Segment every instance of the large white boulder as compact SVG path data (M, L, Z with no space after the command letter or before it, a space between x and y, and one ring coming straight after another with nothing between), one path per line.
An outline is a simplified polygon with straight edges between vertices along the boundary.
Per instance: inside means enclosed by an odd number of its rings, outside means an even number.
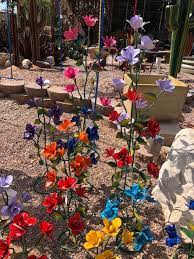
M159 178L158 182L154 189L152 193L154 198L159 202L162 208L164 215L166 223L174 223L178 226L186 226L189 221L194 221L194 210L189 210L186 204L192 199L194 199L194 129L182 129L176 136L171 148L168 156L166 161L163 165L160 171Z

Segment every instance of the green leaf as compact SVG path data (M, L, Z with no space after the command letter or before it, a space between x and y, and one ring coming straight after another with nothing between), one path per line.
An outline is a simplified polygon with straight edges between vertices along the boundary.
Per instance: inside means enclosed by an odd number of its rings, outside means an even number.
M145 100L146 99L149 101L153 102L157 99L157 95L153 93L147 92L148 93L144 93Z
M48 125L48 127L51 133L53 133L57 130L56 129L53 125L49 124L51 125Z
M104 119L102 115L98 114L95 115L95 120L103 120Z
M38 115L42 115L47 113L46 112L43 108L39 108L38 111Z
M138 130L142 130L144 127L141 123L137 122L135 122L134 124L133 122L133 127Z
M139 136L137 139L137 142L140 144L147 145L147 143L143 138Z
M34 122L34 124L40 124L42 122L38 119L37 118Z
M114 188L118 188L119 187L119 183L120 182L116 181L112 183L112 187Z
M121 121L120 125L123 127L127 127L130 121L130 119L123 119L125 120Z
M112 168L116 168L117 166L115 162L108 162L108 165L112 167Z
M58 221L63 219L62 215L60 215L62 214L57 211L54 211L54 215L56 220Z
M121 133L123 132L119 132L116 134L116 138L124 138L123 134Z
M83 64L83 60L81 59L79 60L77 60L76 65L77 66L81 66Z
M149 178L143 171L139 171L139 174L143 181L146 182L147 182Z
M116 181L120 181L121 179L121 174L119 173L115 173L113 176Z
M39 165L44 165L44 160L40 159L39 161Z
M188 237L192 240L192 239L194 236L194 232L184 227L181 227L181 231Z

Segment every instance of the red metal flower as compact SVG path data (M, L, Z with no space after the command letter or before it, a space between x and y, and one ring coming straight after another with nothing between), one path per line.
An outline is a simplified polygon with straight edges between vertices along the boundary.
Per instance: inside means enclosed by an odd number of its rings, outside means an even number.
M45 221L41 222L39 226L40 228L41 233L48 236L51 236L52 233L54 228L53 224L49 222Z
M30 255L32 256L28 256L28 259L47 259L49 258L45 255L43 255L39 257L35 255Z
M131 155L129 153L127 149L125 148L123 148L118 152L113 155L113 157L116 161L117 159L117 166L121 168L121 167L131 164L133 160Z
M54 193L49 196L45 197L44 202L43 200L42 205L46 207L47 208L46 212L51 213L52 213L54 209L55 209L57 205L59 205L63 203L63 201L62 197L57 194L58 193Z
M113 121L117 121L120 115L117 111L113 110L109 115L109 120Z
M58 181L58 188L61 190L73 189L73 190L77 188L78 187L77 183L77 179L76 179L72 177L67 177L64 179L62 179Z
M0 239L0 259L8 259L10 254L9 251L9 247L11 242L10 238L8 238L5 240Z
M75 191L78 196L83 197L87 197L85 195L87 192L85 188L83 187L78 187Z
M142 93L139 93L135 90L128 90L127 95L126 93L126 97L131 101L134 102L138 100L143 98Z
M33 217L29 217L29 214L27 212L23 212L21 213L16 215L13 219L12 224L10 224L9 228L10 232L9 233L9 237L13 240L17 239L24 235L26 232L28 227L34 226L37 222L37 219Z
M70 217L68 222L68 226L71 230L73 234L73 235L77 235L81 233L85 227L85 224L79 212L76 212L75 214Z
M113 156L115 152L115 148L107 148L106 150L105 148L106 157L112 157Z
M147 164L148 173L154 177L156 180L158 178L159 174L159 168L157 164L153 162L151 162Z
M160 131L160 126L158 122L154 119L151 118L148 122L148 126L146 127L148 127L148 131L150 135L154 138L157 136Z

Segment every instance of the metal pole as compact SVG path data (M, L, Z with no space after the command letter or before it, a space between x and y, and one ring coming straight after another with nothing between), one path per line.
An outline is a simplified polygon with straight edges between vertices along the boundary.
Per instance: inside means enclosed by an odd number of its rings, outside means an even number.
M59 35L59 40L60 56L60 60L61 72L63 71L62 56L62 22L61 11L60 0L58 0L57 3L57 11L58 15L59 19L58 17L59 28L58 37Z
M104 25L105 8L105 0L100 0L100 4L99 21L99 57L98 57L100 62L101 50L103 46L103 41ZM94 118L95 120L96 113L97 99L98 95L99 81L99 74L100 76L99 72L96 72L96 87L95 96L94 113Z
M11 35L11 27L10 20L9 5L9 0L7 0L7 27L8 43L8 48L10 60L11 67L10 65L11 75L11 79L13 79L13 75L12 60L12 56L11 52L12 50Z

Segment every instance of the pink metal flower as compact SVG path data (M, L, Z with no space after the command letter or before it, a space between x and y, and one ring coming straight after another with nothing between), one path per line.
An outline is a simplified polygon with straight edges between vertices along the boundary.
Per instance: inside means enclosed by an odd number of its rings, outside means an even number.
M71 93L75 91L76 90L76 86L73 84L69 84L65 86L64 89L66 92Z
M78 74L79 72L79 68L75 67L76 68L72 67L68 67L64 72L64 74L67 78L71 79L75 78Z
M64 36L66 40L71 41L73 41L77 39L78 38L78 34L79 30L78 28L69 28L69 30L64 32Z
M107 48L115 47L117 42L116 41L115 37L111 36L109 37L107 36L103 38L103 42L106 49Z
M99 19L92 16L93 15L90 15L83 17L85 24L89 27L94 27L96 23L98 20Z
M99 97L99 99L102 105L105 106L110 106L111 104L111 99L108 97Z

